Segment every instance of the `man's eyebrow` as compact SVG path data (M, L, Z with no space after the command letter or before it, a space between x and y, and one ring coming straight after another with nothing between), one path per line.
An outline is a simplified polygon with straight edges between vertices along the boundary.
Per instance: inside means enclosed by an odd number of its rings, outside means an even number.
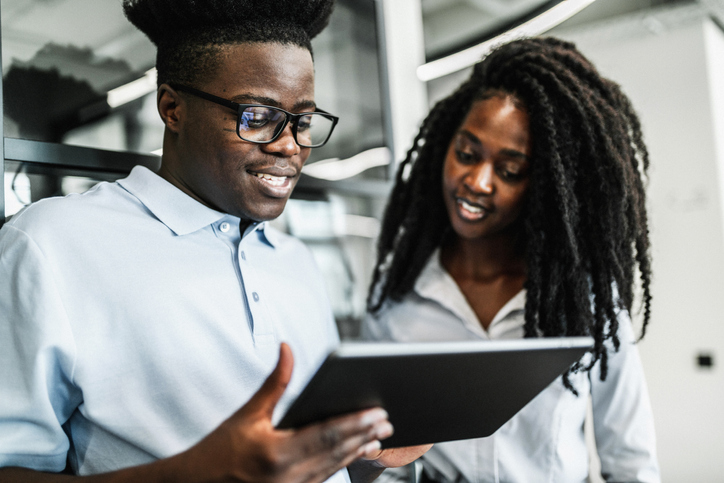
M233 97L231 100L237 103L244 104L260 104L282 108L281 103L272 98L250 94L242 94ZM310 100L305 100L296 103L292 108L292 112L314 111L316 108L315 102Z

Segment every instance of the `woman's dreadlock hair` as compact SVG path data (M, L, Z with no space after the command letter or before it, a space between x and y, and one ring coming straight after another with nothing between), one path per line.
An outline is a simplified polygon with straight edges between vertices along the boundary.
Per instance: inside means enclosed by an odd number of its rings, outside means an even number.
M312 51L311 40L326 27L333 8L334 0L203 0L122 0L125 16L157 46L157 57L158 83L179 83L198 87L200 80L212 75L218 66L218 55L226 45L250 42L277 43L300 46Z
M644 184L642 180L649 162L637 115L617 84L601 77L593 65L570 43L552 38L530 38L503 44L476 65L470 78L451 95L433 106L397 174L396 183L387 207L378 244L378 257L368 300L368 310L375 314L389 301L399 301L411 290L429 258L452 228L444 205L441 182L444 159L453 136L474 102L497 90L512 95L523 103L529 114L532 151L528 197L522 220L528 276L526 283L525 337L591 335L595 340L591 365L601 359L601 380L607 375L607 354L604 341L611 338L616 351L619 345L616 311L624 309L630 312L634 297L634 286L639 279L643 295L643 338L650 316L650 288L651 274Z

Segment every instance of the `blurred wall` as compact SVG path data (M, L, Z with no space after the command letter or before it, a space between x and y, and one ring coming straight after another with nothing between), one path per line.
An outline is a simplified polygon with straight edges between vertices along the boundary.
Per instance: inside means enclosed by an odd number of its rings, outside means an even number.
M619 83L631 99L642 120L644 133L651 157L650 180L648 190L654 278L652 288L654 300L651 325L640 347L655 414L662 478L667 482L721 482L724 474L724 415L724 383L721 366L724 349L724 234L722 219L724 197L724 32L707 17L692 9L682 8L654 14L635 15L576 30L553 32L558 36L573 40L606 76ZM712 357L713 367L700 366L697 360L699 355Z

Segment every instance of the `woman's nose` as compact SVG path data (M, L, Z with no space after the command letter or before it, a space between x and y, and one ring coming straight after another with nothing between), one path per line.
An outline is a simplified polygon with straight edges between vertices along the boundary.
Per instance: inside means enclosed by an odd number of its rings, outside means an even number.
M475 165L466 178L466 183L471 191L484 194L492 194L494 191L494 182L493 178L494 170L493 163L485 161Z

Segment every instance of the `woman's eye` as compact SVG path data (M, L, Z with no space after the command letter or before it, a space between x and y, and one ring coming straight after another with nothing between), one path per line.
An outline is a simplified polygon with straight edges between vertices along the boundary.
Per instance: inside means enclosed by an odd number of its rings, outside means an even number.
M500 177L506 180L515 181L523 179L525 176L525 172L520 170L515 170L507 169L502 169L498 170Z
M460 150L456 150L456 156L459 161L463 163L469 163L475 161L475 158L473 153Z

